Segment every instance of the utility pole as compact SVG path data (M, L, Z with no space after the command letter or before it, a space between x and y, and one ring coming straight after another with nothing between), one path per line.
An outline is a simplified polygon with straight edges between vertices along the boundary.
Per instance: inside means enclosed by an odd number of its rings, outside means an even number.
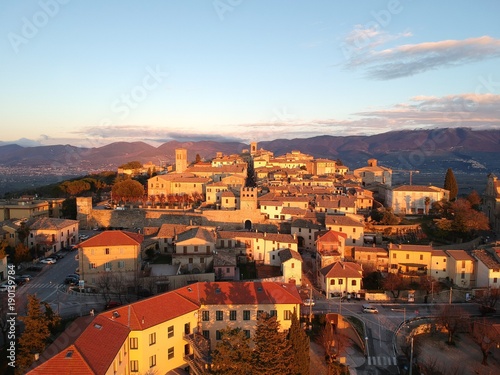
M312 286L311 284L310 290L309 311L309 323L312 324Z
M411 337L411 344L410 361L410 366L409 375L412 375L413 363L413 334Z
M452 287L450 287L449 303L450 305L452 302Z

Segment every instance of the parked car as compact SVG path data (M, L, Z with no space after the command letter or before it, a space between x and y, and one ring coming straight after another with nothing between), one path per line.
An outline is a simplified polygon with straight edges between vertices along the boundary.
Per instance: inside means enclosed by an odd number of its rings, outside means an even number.
M40 263L45 264L55 264L57 262L56 259L52 258L45 258L40 260Z
M314 299L305 299L303 302L304 305L307 306L314 306L315 304L315 303Z
M364 313L373 313L377 314L378 313L378 309L374 306L369 304L365 304L362 306L363 312Z
M78 275L67 275L64 282L65 284L74 285L79 283L79 279Z
M60 259L64 258L64 255L60 253L56 254L53 255L53 256L56 260L60 260Z
M32 277L31 275L25 274L26 275L22 275L18 276L18 277L23 279L26 283L27 282L31 281Z
M17 275L14 279L15 282L17 286L20 286L26 283L25 279L18 276Z

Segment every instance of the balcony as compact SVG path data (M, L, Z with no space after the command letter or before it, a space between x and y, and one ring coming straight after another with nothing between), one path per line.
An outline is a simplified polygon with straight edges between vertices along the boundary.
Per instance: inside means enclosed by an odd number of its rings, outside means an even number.
M184 340L188 342L193 350L193 354L186 355L184 358L189 365L192 370L198 375L207 374L210 368L211 362L210 342L203 335L196 333L186 334L183 336Z

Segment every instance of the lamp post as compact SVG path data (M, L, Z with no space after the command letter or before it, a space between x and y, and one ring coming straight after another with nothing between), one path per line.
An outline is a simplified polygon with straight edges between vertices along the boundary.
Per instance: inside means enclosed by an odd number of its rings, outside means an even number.
M413 341L414 339L412 334L411 339L410 356L410 366L409 375L412 375L413 363Z
M309 323L312 324L312 284L310 288L310 292L309 309Z

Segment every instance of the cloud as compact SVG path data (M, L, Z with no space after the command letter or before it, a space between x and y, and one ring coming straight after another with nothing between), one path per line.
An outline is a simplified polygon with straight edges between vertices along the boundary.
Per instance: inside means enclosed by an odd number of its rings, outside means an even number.
M387 80L416 75L427 71L457 66L500 57L500 39L496 39L489 36L484 36L462 40L446 40L435 42L427 42L416 44L407 44L385 49L376 49L388 42L413 35L409 32L393 35L377 28L364 28L358 25L345 37L341 47L346 58L344 66L349 69L364 69L368 78L378 80Z

